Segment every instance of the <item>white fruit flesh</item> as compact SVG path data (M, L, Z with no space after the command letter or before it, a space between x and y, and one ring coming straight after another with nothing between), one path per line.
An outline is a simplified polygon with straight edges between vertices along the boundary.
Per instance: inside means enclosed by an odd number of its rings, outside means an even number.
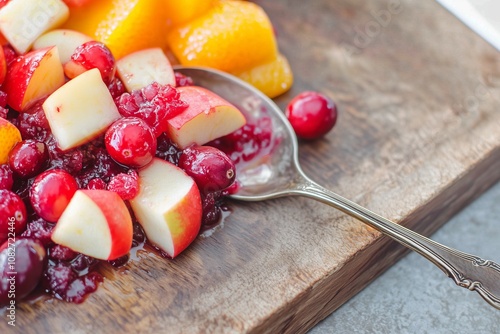
M144 229L149 240L168 254L173 257L177 252L172 238L171 227L176 224L169 221L169 213L173 210L177 210L180 202L181 204L188 195L189 197L193 187L195 185L193 180L177 167L162 160L154 159L152 163L139 171L140 188L140 192L130 203L135 214ZM190 210L190 207L184 207L185 211ZM198 232L194 230L194 235Z
M36 39L45 32L50 30L60 25L66 21L69 15L69 9L62 0L12 0L0 10L0 30L5 37L17 52L22 54L29 50Z
M119 76L128 92L142 88L154 82L164 85L171 84L169 85L175 86L175 76L171 65L168 59L164 53L160 48L153 48L134 52L120 59L116 63L118 76Z
M56 225L51 237L54 242L67 247L77 252L100 259L106 260L109 256L112 244L110 231L105 217L97 204L89 197L81 191L77 191L72 198Z
M93 139L105 131L110 124L121 117L110 93L107 87L102 80L101 74L98 69L92 69L71 80L50 95L43 104L43 108L51 129L60 149L65 150L78 146Z
M92 38L82 33L73 30L65 29L56 29L48 32L42 35L34 41L33 45L33 49L39 49L51 46L57 46L59 53L61 63L64 64L68 62L77 47L87 42L92 40Z
M23 98L22 109L24 110L36 101L50 94L63 85L65 80L64 75L57 48L53 47L46 53L34 71L30 79Z

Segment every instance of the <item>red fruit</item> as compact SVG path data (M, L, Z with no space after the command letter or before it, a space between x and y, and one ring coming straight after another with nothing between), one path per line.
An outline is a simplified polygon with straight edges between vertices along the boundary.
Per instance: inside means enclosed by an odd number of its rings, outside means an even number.
M80 7L97 0L63 0L66 4L68 7L72 8L76 7Z
M146 122L139 118L135 117L125 117L114 122L108 129L105 135L105 142L106 148L110 156L117 162L129 166L138 168L146 165L152 160L156 152L157 144L156 138L151 128Z
M2 164L4 165L0 165L0 189L4 189L11 190L14 182L13 175L13 173L8 164Z
M77 47L71 57L70 61L64 65L64 72L69 78L73 78L86 71L95 68L99 69L103 80L107 85L112 83L115 76L116 70L115 59L107 46L102 43L95 41L89 41Z
M176 83L176 87L191 86L195 85L194 84L194 82L192 78L183 74L178 72L174 72Z
M159 137L162 133L166 131L168 127L167 120L177 115L187 108L187 104L181 100L179 92L173 87L169 85L161 85L155 82L139 90L132 91L131 93L124 93L115 101L121 115L125 117L138 117L145 121L153 130L155 137Z
M116 193L124 200L130 200L137 196L139 192L139 185L138 176L135 171L131 170L128 174L122 173L116 175L112 177L108 185L107 186L107 190L112 191Z
M67 206L78 187L76 180L70 174L63 170L59 170L49 170L36 177L33 184L30 189L30 201L37 214L44 219L50 222L57 222L62 213Z
M0 243L1 243L8 239L20 234L25 230L27 222L27 214L26 207L20 196L9 190L1 189L0 192Z
M34 140L25 140L16 144L15 146L9 155L9 166L17 175L23 178L28 178L34 176L44 168L47 164L49 157L47 146L43 142L39 142Z
M193 178L201 192L205 194L222 190L230 186L235 181L235 168L234 164L225 153L218 149L210 146L192 146L185 149L182 153L179 159L179 167L183 169L187 174Z
M44 247L39 242L32 239L19 239L12 243L6 242L0 247L0 306L4 306L8 304L13 300L21 300L33 291L41 280L46 258L46 253Z
M307 91L298 95L291 100L286 109L286 115L298 137L305 139L316 139L328 133L334 126L337 119L337 109L335 103L329 98L318 92Z

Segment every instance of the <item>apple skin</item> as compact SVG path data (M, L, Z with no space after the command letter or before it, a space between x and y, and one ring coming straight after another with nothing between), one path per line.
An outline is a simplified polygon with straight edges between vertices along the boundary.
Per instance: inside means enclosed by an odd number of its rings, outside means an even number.
M14 59L9 65L3 85L3 89L7 95L7 104L14 110L21 112L29 108L37 101L49 95L64 84L65 79L62 65L60 61L57 47L49 47L30 52Z
M150 164L139 170L139 178L140 190L138 195L129 202L137 219L144 229L149 241L173 259L189 246L196 238L201 227L202 207L200 193L193 179L178 167L159 158L154 158Z
M77 252L103 260L114 260L127 254L131 249L133 237L133 224L130 214L126 205L119 195L113 192L105 190L78 190L73 197L54 229L51 237L54 242L67 247Z
M33 48L35 50L52 46L57 46L58 48L61 63L63 64L67 63L70 59L76 48L83 44L87 42L92 41L92 38L80 32L74 30L66 29L54 29L42 35L34 41Z
M45 100L42 106L52 132L57 142L59 148L64 151L81 145L95 138L106 131L109 125L121 117L110 93L107 87L103 81L99 70L97 68L86 71L68 82L53 93Z
M204 88L196 86L177 87L180 94L180 99L184 101L188 104L188 108L181 113L168 120L168 128L167 132L170 137L182 150L193 144L199 145L203 145L213 140L233 132L245 125L246 120L243 114L233 105L216 94Z
M162 85L176 86L176 81L173 69L167 57L161 48L151 48L134 52L119 59L116 63L118 76L119 76L128 92L142 88L154 82L156 82Z

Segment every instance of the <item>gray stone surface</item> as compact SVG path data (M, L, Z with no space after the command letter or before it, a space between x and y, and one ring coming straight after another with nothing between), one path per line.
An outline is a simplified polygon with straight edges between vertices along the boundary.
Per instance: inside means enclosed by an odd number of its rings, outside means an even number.
M401 260L335 312L311 330L309 334L344 333L486 333L500 333L500 312L485 302L478 294L459 287L439 269L419 255L412 252ZM454 248L500 263L500 182L453 218L431 237L432 239Z

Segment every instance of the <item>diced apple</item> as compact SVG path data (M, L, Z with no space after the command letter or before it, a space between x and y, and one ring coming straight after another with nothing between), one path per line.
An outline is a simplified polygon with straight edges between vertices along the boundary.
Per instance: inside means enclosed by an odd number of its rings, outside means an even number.
M44 33L52 29L57 27L66 21L69 16L69 9L63 1L59 0L11 0L7 5L0 10L0 31L18 53L23 54L29 50L36 39Z
M110 93L103 81L99 69L91 69L66 83L47 98L42 106L50 126L52 132L61 150L67 150L85 143L104 133L108 126L121 117Z
M200 193L193 179L176 166L156 157L150 164L139 170L140 192L130 203L137 219L144 229L149 241L173 258L189 246L197 236L201 227L202 207Z
M10 107L17 111L24 111L40 99L46 97L64 84L65 80L62 66L60 61L57 47L50 47L30 52L20 56L10 63L4 82L3 88L7 96L7 102Z
M117 73L128 92L142 88L154 82L164 85L171 84L169 85L175 86L176 81L173 69L167 57L161 48L150 48L132 53L118 60L116 64L117 66Z
M59 51L60 61L64 64L69 61L71 56L77 47L87 42L92 40L92 38L80 32L68 29L54 29L42 35L34 41L33 45L33 49L39 49L51 46L57 46Z
M51 237L54 242L67 247L77 252L102 260L113 260L125 255L130 251L133 237L133 226L131 217L127 207L118 194L105 190L78 190L74 195L55 226Z
M188 103L189 107L181 113L168 120L168 133L171 138L182 150L192 144L202 145L217 138L228 134L243 126L247 122L242 113L233 105L214 93L204 88L196 86L186 86L177 88L180 93L180 99Z

